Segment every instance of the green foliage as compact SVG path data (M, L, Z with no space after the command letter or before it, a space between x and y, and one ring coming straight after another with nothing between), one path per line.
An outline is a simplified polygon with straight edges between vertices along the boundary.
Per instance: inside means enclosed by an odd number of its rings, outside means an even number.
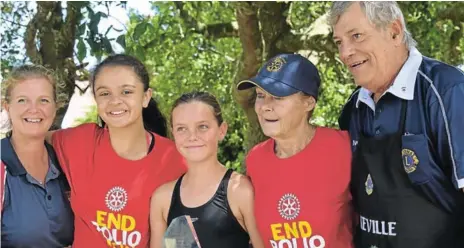
M100 20L109 16L110 5L121 3L95 2L67 2L80 10L82 15L77 27L75 54L78 61L82 62L89 54L98 58L114 52L110 42L114 40L128 53L136 56L143 61L151 73L151 86L154 90L154 98L159 102L161 110L169 119L172 102L183 93L195 90L208 91L217 97L222 107L224 118L229 124L228 136L220 145L219 159L229 167L243 171L242 165L246 152L246 134L250 127L243 111L235 101L234 88L237 82L237 73L243 63L242 42L237 35L217 35L207 28L212 25L230 24L237 27L236 6L249 4L234 2L152 2L153 15L145 17L131 12L127 33L122 34L115 39L108 39L107 35L113 26L100 33L97 26ZM331 31L324 21L325 16L332 2L292 2L286 13L292 34L302 36L301 42L308 42L317 49L298 51L311 59L321 72L322 87L312 122L322 126L337 127L337 119L343 105L354 89L352 77L339 60L336 46L332 42ZM409 30L417 41L419 50L426 56L438 59L453 65L464 64L464 2L400 2ZM32 16L33 11L27 2L1 2L2 16L2 27L8 23L2 36L1 47L1 60L2 72L15 64L24 62L24 56L19 56L24 49L18 41L22 39L22 26L21 17ZM79 119L77 123L88 122L96 122L96 110L94 106L85 118ZM107 7L108 13L93 10L96 5L103 5ZM254 7L267 4L266 2L253 3Z
M464 2L401 2L400 5L404 13L408 29L418 43L418 49L423 54L456 66L464 63L464 58L463 54L464 48L463 44L464 40Z
M88 111L84 117L78 118L75 121L74 126L76 126L83 123L98 123L98 114L97 109L95 105L93 105L88 108Z
M23 54L25 47L22 41L25 30L25 25L28 23L23 21L24 18L31 16L33 9L30 2L10 2L2 1L0 4L1 13L0 18L0 29L1 33L0 48L1 75L7 75L11 68L19 65L27 61L27 58Z
M239 170L244 156L244 134L247 128L246 121L241 109L234 102L232 85L233 79L241 53L241 46L237 38L227 38L216 40L207 39L204 35L196 32L189 24L184 22L176 13L174 3L162 2L155 2L154 7L160 12L151 19L141 21L137 17L131 16L134 23L131 27L128 35L132 36L133 40L129 40L127 46L128 50L141 59L152 73L151 85L154 90L154 97L158 101L165 116L169 117L172 104L181 94L192 91L208 91L216 96L222 107L223 118L229 123L229 132L224 141L220 144L221 150L219 157L220 161L230 167ZM185 2L185 8L195 16L199 15L200 25L232 21L234 11L228 2ZM205 9L212 11L198 11Z

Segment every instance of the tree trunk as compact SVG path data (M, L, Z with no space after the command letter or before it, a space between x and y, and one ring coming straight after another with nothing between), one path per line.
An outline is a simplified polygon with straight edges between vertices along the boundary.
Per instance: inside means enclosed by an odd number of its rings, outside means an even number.
M37 12L27 26L25 35L26 53L33 63L42 65L48 68L53 69L58 80L57 90L58 92L58 102L63 104L58 110L56 118L52 127L52 129L60 128L70 100L74 92L76 68L73 58L76 32L76 26L81 16L79 9L70 4L67 5L67 15L65 21L63 18L61 2L37 2Z
M280 40L290 33L290 27L286 21L286 13L291 3L265 2L240 2L236 4L236 16L238 24L239 37L242 45L243 51L240 67L233 83L233 87L236 88L236 84L240 81L245 79L249 79L255 75L264 62L281 53L291 53L298 50L282 50L278 45ZM249 122L249 128L246 136L247 140L246 148L249 150L258 143L266 139L262 132L254 108L255 92L254 88L249 90L239 91L235 90L235 96L236 100L244 110Z

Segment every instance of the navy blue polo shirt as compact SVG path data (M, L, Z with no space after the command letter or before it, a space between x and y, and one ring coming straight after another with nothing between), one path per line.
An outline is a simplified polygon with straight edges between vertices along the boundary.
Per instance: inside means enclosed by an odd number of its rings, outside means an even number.
M4 191L4 202L1 223L1 239L2 247L26 247L30 248L35 247L65 247L71 245L73 240L74 224L74 218L66 192L65 178L50 159L50 165L43 185L27 173L12 149L8 150L4 147L5 142L2 142L2 161L8 164Z
M406 116L405 128L402 138L402 154L394 154L398 156L402 156L405 170L411 182L421 189L430 200L440 205L449 211L457 210L464 194L460 189L464 188L464 74L460 69L423 56L416 48L411 48L408 58L391 86L375 104L371 92L363 88L356 89L344 107L339 120L340 129L349 131L352 141L352 147L355 152L360 132L370 137L395 133L399 130L401 104L402 100L406 100L408 104Z

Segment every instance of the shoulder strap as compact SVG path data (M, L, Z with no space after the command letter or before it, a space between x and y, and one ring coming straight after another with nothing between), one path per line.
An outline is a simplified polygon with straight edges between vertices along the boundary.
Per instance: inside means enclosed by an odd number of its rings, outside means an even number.
M228 184L231 176L233 172L233 170L232 169L228 169L223 177L221 181L220 191L224 193L225 194L227 194Z

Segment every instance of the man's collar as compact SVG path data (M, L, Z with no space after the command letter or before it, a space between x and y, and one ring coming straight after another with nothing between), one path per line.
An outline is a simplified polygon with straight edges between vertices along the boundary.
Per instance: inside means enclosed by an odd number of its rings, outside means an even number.
M410 49L408 58L395 79L393 84L389 88L381 97L388 92L400 98L407 100L414 100L414 91L416 80L417 72L422 62L422 54L414 47L410 48ZM362 102L369 106L375 112L375 105L374 101L371 96L372 92L362 87L359 92L357 101L356 102L356 107L359 107L359 102Z

